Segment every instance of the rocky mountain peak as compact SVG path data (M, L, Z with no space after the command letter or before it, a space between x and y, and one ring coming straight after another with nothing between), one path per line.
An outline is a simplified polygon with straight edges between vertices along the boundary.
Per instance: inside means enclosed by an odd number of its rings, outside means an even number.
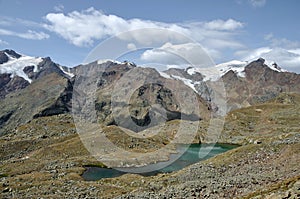
M8 49L0 51L0 98L5 98L6 95L12 92L23 89L30 85L33 82L50 74L55 73L62 77L69 79L71 75L64 71L62 67L55 63L48 57L44 58L38 57L33 57L19 54L12 50L6 50Z
M17 58L17 59L21 57L21 55L12 50L6 49L2 51L0 51L0 64L1 64L5 63L9 61L9 57L13 58Z
M265 63L265 59L264 58L260 58L255 61L253 62L257 62L263 64Z

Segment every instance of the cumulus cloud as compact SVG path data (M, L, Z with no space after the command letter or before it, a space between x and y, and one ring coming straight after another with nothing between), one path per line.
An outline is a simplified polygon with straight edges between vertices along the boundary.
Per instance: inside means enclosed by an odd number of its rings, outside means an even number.
M262 7L266 4L267 0L249 0L249 3L254 7Z
M158 22L144 20L138 19L134 19L126 20L122 18L115 15L105 15L100 11L93 8L88 9L80 12L76 11L67 14L59 13L51 13L47 14L45 18L49 22L43 26L51 31L56 33L73 44L77 46L91 46L95 40L101 40L111 36L114 36L123 32L133 30L141 29L145 28L149 29L151 28L155 29L164 28L179 32L184 34L186 31L185 29L175 24L169 24ZM158 40L162 38L156 37L155 32L147 31L141 31L139 35L137 31L134 35L130 34L127 35L122 33L123 39L130 39L134 38L137 42L141 43L150 44L152 40Z
M236 21L232 19L228 19L227 21L221 20L215 20L205 23L204 24L204 28L215 30L230 30L228 31L234 30L240 28L242 28L244 26L243 23Z
M101 12L92 8L80 12L74 11L66 15L62 13L51 13L47 14L45 18L50 24L43 25L49 30L56 33L73 44L77 46L87 46L92 45L95 39L100 39L119 32L126 26L126 21L121 18L114 15L105 15Z
M199 67L209 67L213 65L213 62L201 46L195 43L188 43L175 45L171 43L167 43L162 46L162 47L145 51L140 58L144 61L164 64L169 65L196 65Z
M128 43L127 45L127 49L130 50L136 50L137 48L135 44L133 43Z
M13 36L19 37L20 38L34 40L41 40L49 38L49 35L43 32L38 32L31 30L29 30L26 32L21 33L9 30L3 29L0 28L0 35Z
M148 29L146 30L136 31L133 33L123 34L121 39L130 41L130 43L136 43L148 45L166 40L177 41L182 43L187 42L185 37L191 38L203 44L206 48L210 49L210 45L218 49L230 47L231 48L240 48L241 44L234 39L236 31L244 26L244 24L233 19L223 20L216 20L207 22L187 23L165 23L154 21L138 19L125 19L115 15L108 15L100 11L90 7L89 9L81 11L74 11L66 14L62 13L50 13L45 16L46 21L45 28L57 34L71 43L77 46L92 46L96 40L97 41L113 36L117 35L126 31L142 29ZM161 34L155 29L161 29L168 30L169 34ZM182 33L182 37L178 35ZM220 42L220 46L216 44Z

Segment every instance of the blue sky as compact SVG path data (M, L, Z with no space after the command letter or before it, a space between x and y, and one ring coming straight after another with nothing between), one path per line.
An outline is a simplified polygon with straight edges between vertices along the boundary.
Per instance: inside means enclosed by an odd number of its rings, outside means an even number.
M83 62L91 50L104 40L125 31L151 27L166 29L179 32L199 43L217 64L235 59L250 61L259 57L264 57L268 60L275 61L282 67L291 71L300 72L300 24L298 20L300 16L300 0L228 0L224 1L216 0L192 0L188 1L178 0L168 0L160 1L156 0L146 1L131 0L123 1L109 0L111 1L73 0L66 1L48 0L39 1L31 0L0 0L0 49L10 48L27 55L44 57L49 56L55 61L63 65L72 66L77 65ZM144 43L150 42L151 35L148 31L146 34L136 35L134 39L128 42L128 46L138 46L137 42ZM141 58L145 61L163 61L163 63L170 64L160 53L159 57L157 52L150 51ZM181 47L172 42L167 44L161 43L161 50L166 48L181 51L188 46Z

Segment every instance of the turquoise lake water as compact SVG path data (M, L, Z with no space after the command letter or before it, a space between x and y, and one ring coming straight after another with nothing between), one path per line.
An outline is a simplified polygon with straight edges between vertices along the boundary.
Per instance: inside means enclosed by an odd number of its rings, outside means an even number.
M154 164L148 165L147 168L151 167L152 172L147 172L143 173L138 171L133 173L140 173L140 175L148 176L155 175L159 173L167 173L179 170L187 166L209 158L237 147L237 145L221 144L191 144L188 148L177 160L170 164L167 162L161 162ZM121 171L118 169L114 169L94 167L87 167L87 170L83 173L82 177L88 181L92 181L99 180L103 178L108 178L117 177L124 174L129 172ZM186 149L187 145L179 145L176 150ZM169 165L163 168L162 165ZM171 155L170 160L172 157L176 155ZM162 169L152 169L154 168L160 168Z

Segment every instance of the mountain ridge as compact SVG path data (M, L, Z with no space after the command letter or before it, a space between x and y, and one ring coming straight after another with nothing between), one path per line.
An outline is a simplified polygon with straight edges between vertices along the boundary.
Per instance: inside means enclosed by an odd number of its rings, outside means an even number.
M215 102L218 96L225 95L217 92L225 92L226 96L227 109L226 112L239 108L255 104L264 102L273 98L283 92L296 92L300 91L300 75L295 73L286 72L275 64L271 67L265 64L265 60L261 58L250 63L235 61L217 65L211 68L215 70L208 78L206 71L202 69L190 67L183 69L177 69L173 68L166 71L160 72L136 66L135 64L127 61L121 62L110 60L100 60L84 65L79 65L73 68L63 67L53 62L50 57L42 58L35 58L19 54L12 50L4 50L0 52L1 63L0 66L0 98L2 101L2 112L0 112L0 129L11 121L19 121L28 122L33 118L65 113L71 113L72 105L72 97L74 90L74 85L78 85L82 78L93 84L97 84L95 107L99 121L107 124L115 124L112 115L111 96L112 90L116 84L123 76L137 69L138 70L154 80L161 83L150 84L143 89L147 89L147 97L138 94L135 98L143 101L134 100L131 112L132 119L143 126L149 123L149 115L152 103L157 103L167 110L170 118L177 119L187 113L176 110L166 104L172 104L174 107L179 106L174 97L166 97L161 99L161 96L168 96L168 89L163 88L166 82L174 82L168 85L177 85L182 88L186 86L190 88L200 96L199 101L203 115L198 115L197 118L208 118L208 111L216 112L220 107ZM16 106L16 104L21 107L27 107L30 103L31 114L23 118L22 114L16 118L12 120L18 112L22 112ZM38 96L47 96L40 102L30 99L30 93L33 89ZM215 91L212 87L219 87L216 85L223 85L225 91ZM18 96L25 95L29 99L23 99L23 102L18 102ZM52 81L49 85L41 84L39 85L35 82L44 82ZM11 127L23 122L12 122ZM59 93L49 95L52 89ZM159 116L160 114L158 109L153 109ZM59 91L55 89L55 85L61 88ZM160 88L154 92L153 87ZM156 101L150 100L153 96ZM183 83L178 85L178 81ZM12 66L12 70L8 69ZM127 128L127 124L123 123ZM152 90L149 94L149 89ZM58 84L52 83L59 82Z

